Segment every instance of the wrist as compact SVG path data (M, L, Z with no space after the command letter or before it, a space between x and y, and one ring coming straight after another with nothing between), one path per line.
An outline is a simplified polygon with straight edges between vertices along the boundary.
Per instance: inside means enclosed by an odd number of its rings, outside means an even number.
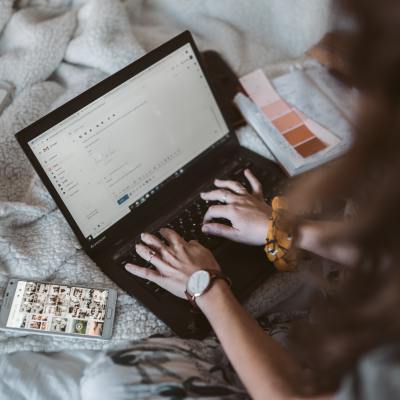
M315 224L311 221L304 221L298 226L295 245L299 249L310 251L314 251L318 246L319 239L321 232Z
M232 293L229 284L225 280L221 279L216 279L211 286L205 293L200 296L196 298L196 303L199 308L203 313L207 315L210 310L215 307L216 303L221 302L219 301L228 296L232 295Z

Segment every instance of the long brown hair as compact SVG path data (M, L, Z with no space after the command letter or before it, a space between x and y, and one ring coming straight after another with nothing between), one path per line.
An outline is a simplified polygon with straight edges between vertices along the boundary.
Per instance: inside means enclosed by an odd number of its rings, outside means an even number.
M312 312L313 323L294 328L293 333L299 356L318 373L318 392L336 391L345 374L351 370L365 353L384 344L400 340L400 320L397 315L400 305L400 1L393 0L337 0L336 3L344 14L354 22L350 43L350 82L360 90L362 100L354 133L354 144L347 154L322 173L315 173L301 181L300 195L305 202L319 202L327 205L333 197L357 199L358 215L347 228L331 237L330 241L347 240L357 245L361 255L355 266L349 269L333 293L329 293L322 303L315 305Z

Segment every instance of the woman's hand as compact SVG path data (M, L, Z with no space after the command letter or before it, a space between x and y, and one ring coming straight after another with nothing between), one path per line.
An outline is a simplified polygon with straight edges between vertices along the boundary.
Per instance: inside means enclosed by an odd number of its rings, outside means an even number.
M250 184L252 191L251 195L239 182L224 180L215 180L215 185L219 189L200 194L203 200L216 201L226 203L223 205L216 205L210 207L205 215L202 230L205 234L224 237L231 240L251 245L264 245L266 241L268 224L268 220L271 214L271 208L265 201L260 183L250 170L245 170L245 176ZM212 222L212 219L223 218L229 220L232 226L228 226L220 223Z
M196 271L202 269L214 269L219 271L220 268L212 253L196 241L187 242L173 230L165 228L160 230L161 235L165 238L168 244L163 243L160 239L151 234L142 233L141 238L144 243L136 245L136 251L141 257L153 265L155 269L146 268L131 264L127 264L125 268L129 272L137 276L151 281L175 295L186 299L185 292L188 279Z

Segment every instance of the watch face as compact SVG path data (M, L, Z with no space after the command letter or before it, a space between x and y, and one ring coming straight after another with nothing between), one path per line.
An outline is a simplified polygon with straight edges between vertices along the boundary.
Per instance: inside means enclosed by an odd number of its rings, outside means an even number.
M188 291L193 295L201 295L208 287L210 283L210 275L207 271L203 270L198 270L200 271L195 272L189 279L187 286Z

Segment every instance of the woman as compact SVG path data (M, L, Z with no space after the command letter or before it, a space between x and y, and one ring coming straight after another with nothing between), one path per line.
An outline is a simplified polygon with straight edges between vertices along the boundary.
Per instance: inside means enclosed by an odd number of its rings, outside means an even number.
M343 264L343 272L332 290L327 290L324 301L313 308L310 323L294 327L290 354L267 335L234 298L227 282L217 277L207 285L207 290L194 299L196 283L193 278L199 270L219 271L219 266L212 254L196 242L187 243L174 231L167 229L160 231L169 245L163 243L153 235L142 234L143 244L137 245L137 252L157 268L151 271L131 264L125 268L133 274L151 280L177 296L191 299L209 320L232 366L252 399L330 399L336 396L341 399L383 399L400 398L400 323L397 313L400 303L400 184L400 3L395 0L383 0L378 4L371 0L338 0L343 9L354 21L349 81L360 89L362 100L354 144L346 156L328 169L319 171L301 180L297 190L289 199L289 214L279 209L273 210L264 202L260 184L249 170L245 174L253 191L249 194L239 183L230 181L215 181L216 190L201 195L204 200L219 200L227 204L211 207L206 214L203 228L204 232L252 245L266 245L267 256L283 269L292 269L299 249ZM149 339L104 356L85 374L82 384L83 398L111 398L115 399L152 398L205 398L242 399L249 396L240 384L218 360L218 344L211 339L205 342L207 352L200 352L200 342L174 339ZM315 219L299 218L295 204L322 204L324 209L331 209L330 199L352 199L357 206L357 215L350 220L322 221L323 212ZM213 222L216 217L231 220L232 228ZM282 239L286 243L288 252L273 246Z

